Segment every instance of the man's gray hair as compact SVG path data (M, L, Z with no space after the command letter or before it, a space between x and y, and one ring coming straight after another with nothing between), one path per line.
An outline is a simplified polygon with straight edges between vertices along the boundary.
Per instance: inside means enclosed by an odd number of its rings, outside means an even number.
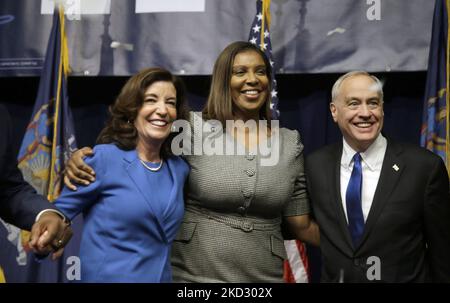
M331 101L334 102L336 99L339 93L340 88L343 81L348 78L361 75L367 76L373 79L374 80L376 89L380 97L381 101L383 101L383 85L381 81L376 77L372 75L365 71L358 70L356 71L351 71L343 75L337 79L332 88L332 90L331 97L332 97Z

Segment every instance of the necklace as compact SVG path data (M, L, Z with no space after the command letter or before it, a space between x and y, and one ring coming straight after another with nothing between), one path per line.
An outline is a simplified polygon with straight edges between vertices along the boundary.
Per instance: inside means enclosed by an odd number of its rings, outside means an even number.
M159 171L161 168L163 164L163 159L161 159L161 161L158 167L153 168L147 165L143 160L139 159L143 166L149 170L153 172Z

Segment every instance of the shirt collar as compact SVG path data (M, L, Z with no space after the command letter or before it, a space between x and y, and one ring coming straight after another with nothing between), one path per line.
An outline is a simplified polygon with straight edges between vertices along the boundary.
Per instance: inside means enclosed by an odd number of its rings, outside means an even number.
M371 171L374 171L381 168L387 146L387 141L385 137L380 133L377 138L369 147L365 152L360 153L362 159L367 166ZM354 156L356 152L343 138L343 149L341 161L341 165L347 168L351 169L352 161Z

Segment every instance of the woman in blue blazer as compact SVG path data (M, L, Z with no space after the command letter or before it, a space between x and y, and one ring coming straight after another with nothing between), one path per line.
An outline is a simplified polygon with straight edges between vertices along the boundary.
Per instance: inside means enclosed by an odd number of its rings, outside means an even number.
M85 162L97 171L95 181L89 186L81 186L78 191L72 191L65 188L55 204L71 220L81 212L84 216L84 226L80 248L81 278L82 282L170 282L172 278L170 262L170 248L182 220L184 211L183 186L189 171L188 165L180 158L172 155L170 151L172 122L176 119L186 119L184 88L179 78L160 68L151 68L142 71L130 78L123 88L115 103L110 109L111 117L99 136L93 157L87 158Z

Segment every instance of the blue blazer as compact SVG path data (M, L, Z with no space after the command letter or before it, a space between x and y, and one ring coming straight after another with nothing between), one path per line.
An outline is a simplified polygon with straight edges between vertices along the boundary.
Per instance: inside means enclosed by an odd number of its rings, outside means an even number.
M183 187L190 168L180 157L171 157L163 164L168 166L173 182L173 186L164 206L155 205L156 201L152 197L152 192L158 188L151 188L146 175L150 172L140 163L136 150L124 151L111 143L94 147L95 155L85 160L96 172L96 180L88 186L80 186L76 192L65 188L55 204L65 215L72 219L82 211L84 215L84 225L80 249L81 277L82 282L171 282L170 249L181 222L184 211ZM157 212L162 207L164 212Z

